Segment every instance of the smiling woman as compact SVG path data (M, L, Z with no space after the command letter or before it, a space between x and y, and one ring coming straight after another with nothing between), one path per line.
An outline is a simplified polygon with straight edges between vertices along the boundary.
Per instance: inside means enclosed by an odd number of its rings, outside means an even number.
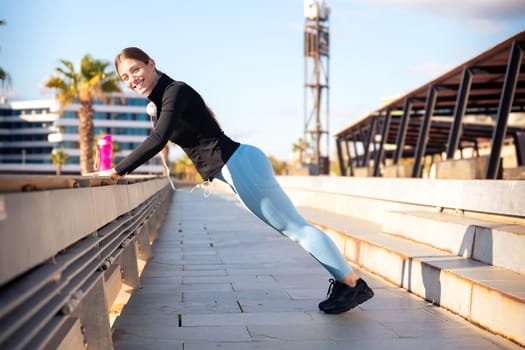
M122 50L124 51L115 58L115 66L120 77L126 85L129 88L142 95L149 95L159 79L159 73L155 68L155 62L143 51L137 48L132 47Z
M159 152L170 140L181 147L191 160L206 183L217 179L228 184L242 202L250 211L264 222L300 245L325 267L332 276L329 297L319 304L319 308L328 314L338 314L349 310L373 297L374 293L351 267L332 240L323 232L306 221L298 212L275 178L272 167L266 155L256 147L236 142L224 133L212 112L198 93L186 83L175 80L157 70L154 60L139 48L131 47L123 50L116 56L115 63L118 74L129 88L147 97L155 106L156 113L153 130L143 143L112 169L98 174L115 178L126 175Z

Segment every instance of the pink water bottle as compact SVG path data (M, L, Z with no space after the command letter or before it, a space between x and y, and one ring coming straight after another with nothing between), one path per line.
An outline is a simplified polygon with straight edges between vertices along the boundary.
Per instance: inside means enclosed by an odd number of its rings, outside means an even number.
M112 158L112 135L106 135L98 140L98 146L99 162L98 171L104 170L108 170L112 168L111 164Z

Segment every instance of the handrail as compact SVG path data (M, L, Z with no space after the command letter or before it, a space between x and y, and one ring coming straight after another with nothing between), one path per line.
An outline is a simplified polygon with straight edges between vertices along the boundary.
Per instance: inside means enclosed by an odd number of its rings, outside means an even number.
M87 233L79 236L79 232L84 232L82 227L73 227L68 237L46 237L50 240L58 238L58 243L54 244L55 251L42 262L42 255L35 260L28 256L24 261L11 264L2 259L2 264L9 264L0 269L0 348L17 349L37 349L59 344L70 338L80 344L88 344L90 348L112 348L108 311L108 306L113 302L108 295L114 295L116 291L108 291L112 286L105 281L118 279L118 289L125 283L133 286L133 280L138 278L137 259L147 260L155 235L166 215L170 197L170 190L166 179L152 178L135 179L119 185L99 184L85 192L64 179L35 179L41 188L45 182L52 187L58 183L66 184L67 189L39 190L29 193L11 191L0 195L6 213L0 223L0 253L12 257L24 254L23 248L31 249L40 240L19 242L10 245L9 240L17 241L17 236L28 237L24 230L34 230L40 225L26 225L19 223L19 232L12 231L13 223L8 221L17 219L16 214L12 219L10 213L17 204L16 210L27 210L29 215L38 209L27 202L57 195L54 191L61 191L59 198L70 196L80 200L104 197L108 200L119 200L128 202L122 206L128 210L123 213L115 207L110 216L97 214L96 202L90 206L95 213L84 213L104 224ZM57 232L65 231L63 226L71 230L70 222L66 219L53 222ZM14 254L6 252L13 246L18 247ZM29 183L26 178L13 181L20 183ZM35 212L35 219L44 217ZM104 322L94 322L93 316ZM71 244L71 237L78 238ZM96 188L97 194L89 193ZM9 267L17 271L14 275ZM36 230L33 236L40 236ZM126 259L131 255L133 259Z

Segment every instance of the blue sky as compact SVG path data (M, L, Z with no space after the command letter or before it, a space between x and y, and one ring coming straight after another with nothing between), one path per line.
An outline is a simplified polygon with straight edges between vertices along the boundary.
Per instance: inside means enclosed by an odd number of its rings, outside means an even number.
M12 85L9 100L45 99L52 98L51 92L41 86L58 65L59 58L77 63L85 53L112 62L115 55L126 46L140 46L155 59L158 68L176 79L185 81L198 90L216 114L227 134L239 141L259 146L268 154L284 160L289 158L293 144L303 135L304 71L303 40L304 13L302 0L199 0L190 1L172 0L96 0L86 1L64 0L1 0L0 5L0 18L8 23L0 28L0 66L12 76ZM379 107L383 100L408 92L525 29L525 0L326 0L330 10L330 130L332 134ZM331 141L330 152L336 150Z

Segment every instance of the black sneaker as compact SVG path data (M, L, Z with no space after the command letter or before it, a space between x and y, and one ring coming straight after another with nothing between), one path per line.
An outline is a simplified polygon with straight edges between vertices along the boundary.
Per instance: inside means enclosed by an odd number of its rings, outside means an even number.
M340 282L333 279L329 279L330 284L327 293L327 297L324 301L320 302L318 306L321 311L324 311L324 308L328 306L332 303L334 296L338 295L338 291L342 286L343 288L344 284Z
M332 293L329 299L324 302L322 310L328 314L337 314L348 311L351 309L368 300L374 296L373 292L369 287L364 280L360 278L357 282L356 286L353 288L341 282L336 282L334 289L337 291Z

